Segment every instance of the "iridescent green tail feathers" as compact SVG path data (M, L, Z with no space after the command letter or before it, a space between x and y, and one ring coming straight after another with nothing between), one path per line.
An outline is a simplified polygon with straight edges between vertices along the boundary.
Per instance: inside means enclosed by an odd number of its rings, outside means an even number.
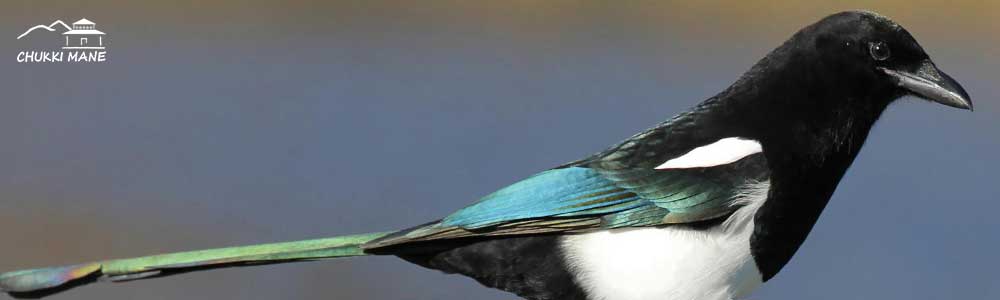
M387 235L392 232L381 232L311 240L224 248L156 255L134 258L110 260L67 266L24 270L0 274L0 290L16 297L36 298L60 292L78 286L98 281L108 281L117 282L159 277L191 271L209 269L240 266L270 264L367 255L360 247L364 243Z

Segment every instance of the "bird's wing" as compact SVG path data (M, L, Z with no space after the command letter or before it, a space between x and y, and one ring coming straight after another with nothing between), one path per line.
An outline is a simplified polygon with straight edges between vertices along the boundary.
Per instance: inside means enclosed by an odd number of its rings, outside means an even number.
M413 242L477 236L515 235L554 232L578 232L610 228L648 226L705 221L728 215L739 206L734 201L747 183L767 180L769 174L764 156L757 145L756 150L746 151L736 144L725 144L723 139L716 143L692 144L685 149L664 147L641 147L652 140L649 133L643 133L591 159L543 172L499 190L440 220L396 233L363 245L366 250ZM749 141L733 138L730 142Z

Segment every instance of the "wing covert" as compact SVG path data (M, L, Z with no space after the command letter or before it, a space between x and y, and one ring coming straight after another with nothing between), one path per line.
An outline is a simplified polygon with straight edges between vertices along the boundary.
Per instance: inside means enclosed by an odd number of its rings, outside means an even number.
M660 170L649 168L602 168L599 164L558 168L545 171L497 191L437 222L423 225L374 241L364 247L370 249L411 242L478 236L533 234L553 232L582 232L609 228L651 226L709 220L727 215L737 208L732 202L741 187L749 182L764 181L768 175L763 154L753 154L731 164L704 168Z

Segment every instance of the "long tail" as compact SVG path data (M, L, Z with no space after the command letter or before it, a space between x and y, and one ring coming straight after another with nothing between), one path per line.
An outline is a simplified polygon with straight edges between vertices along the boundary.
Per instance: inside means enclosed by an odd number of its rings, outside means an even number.
M8 293L14 297L39 298L97 281L109 281L116 282L161 277L186 272L229 267L270 264L367 255L359 246L369 241L388 235L393 232L381 232L311 240L213 249L196 251L172 253L134 258L101 261L68 266L23 270L0 274L0 291Z

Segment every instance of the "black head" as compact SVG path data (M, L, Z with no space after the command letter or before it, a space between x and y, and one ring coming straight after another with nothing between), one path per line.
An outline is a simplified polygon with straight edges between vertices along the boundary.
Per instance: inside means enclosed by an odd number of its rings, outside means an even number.
M967 109L972 109L970 97L957 82L937 68L911 34L888 18L871 12L849 11L832 15L802 29L764 58L731 87L707 103L706 107L721 103L710 116L729 134L734 132L760 140L771 151L788 151L788 157L809 157L820 163L835 154L853 158L864 142L870 129L888 105L903 96L911 95L950 106Z
M826 86L837 92L827 94L839 95L841 99L828 99L834 101L858 100L862 99L870 103L855 103L860 105L885 104L906 95L911 95L950 106L966 109L972 109L971 99L961 86L949 76L936 67L927 54L908 31L888 18L871 12L859 11L850 11L831 15L810 26L803 29L782 46L789 57L789 63L802 68L793 68L794 75L814 80L813 84Z

